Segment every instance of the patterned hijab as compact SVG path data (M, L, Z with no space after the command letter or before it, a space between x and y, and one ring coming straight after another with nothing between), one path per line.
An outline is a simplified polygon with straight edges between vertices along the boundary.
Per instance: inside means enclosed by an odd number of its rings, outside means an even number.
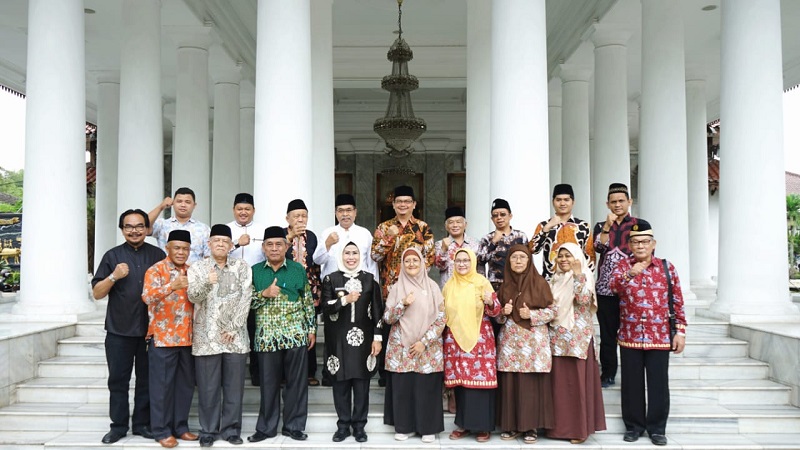
M553 295L547 282L539 273L533 264L530 251L526 245L516 244L509 248L505 266L503 283L500 290L501 303L514 302L511 316L515 323L527 329L531 329L531 321L520 318L519 309L525 305L531 309L539 309L547 307L554 303ZM516 273L511 268L510 257L517 252L524 252L528 257L527 268L521 273Z
M551 326L559 326L571 331L575 323L574 308L575 301L574 274L571 269L565 272L561 269L556 260L555 272L550 281L550 286L553 293L554 299L558 307L558 311L555 319L551 322ZM568 242L560 245L557 250L556 254L562 249L568 250L574 259L580 261L581 265L581 272L585 275L586 281L585 285L590 291L592 296L591 311L594 313L597 309L597 302L594 284L593 274L588 267L587 261L582 249L575 243Z
M413 291L415 298L415 302L405 308L405 310L398 323L401 331L403 347L409 348L423 337L425 333L437 318L440 307L443 303L443 298L438 286L433 280L429 278L425 269L425 260L420 250L415 247L410 247L402 253L401 261L401 270L397 282L390 288L385 308L393 308L397 305L402 303L404 298ZM409 253L414 253L420 260L420 270L418 274L412 277L405 271L405 267L402 262Z
M484 309L483 297L485 292L493 293L494 291L488 280L476 271L477 258L474 252L468 248L462 248L455 253L455 259L460 254L465 254L469 256L469 272L463 276L455 268L453 275L444 286L443 293L447 320L447 324L460 348L467 352L472 350L478 341Z

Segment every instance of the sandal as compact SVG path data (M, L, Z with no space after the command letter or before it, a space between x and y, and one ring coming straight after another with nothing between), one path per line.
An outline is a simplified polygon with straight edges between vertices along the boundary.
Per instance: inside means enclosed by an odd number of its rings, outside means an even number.
M481 443L490 441L490 432L481 432L476 434L476 441Z
M502 432L500 436L501 440L513 440L517 438L521 433L517 431L504 431L506 432Z
M524 433L523 442L526 444L534 444L537 442L538 438L536 431L532 430Z
M316 378L312 377L308 377L308 385L311 386L319 386L320 382Z
M451 440L457 440L462 438L470 434L469 430L462 429L458 429L453 431L452 431L449 436L450 441Z

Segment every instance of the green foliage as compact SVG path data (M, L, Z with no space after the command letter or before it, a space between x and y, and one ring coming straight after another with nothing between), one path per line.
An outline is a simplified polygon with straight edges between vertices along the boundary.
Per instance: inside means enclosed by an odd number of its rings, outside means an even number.
M0 201L0 212L19 212L22 208L23 180L23 170L15 171L10 171L0 167L0 193L6 194L14 197L19 200L11 204Z
M786 195L786 208L787 228L789 269L790 276L797 274L797 265L796 261L797 255L800 255L800 196L794 194Z

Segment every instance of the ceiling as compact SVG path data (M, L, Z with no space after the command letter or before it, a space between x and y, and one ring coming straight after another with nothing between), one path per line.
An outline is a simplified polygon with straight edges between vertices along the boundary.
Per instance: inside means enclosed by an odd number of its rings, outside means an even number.
M397 0L333 0L333 63L337 141L371 133L372 121L384 111L387 94L379 89L381 77L391 71L385 52L396 36L391 32L397 28ZM467 11L467 0L406 0L403 5L403 34L415 54L409 65L411 73L419 77L421 88L413 94L415 110L428 121L432 134L463 136L465 130ZM243 102L251 102L254 94L256 18L257 0L162 0L162 93L165 106L175 101L176 47L172 37L177 32L193 27L211 27L215 43L209 50L210 80L217 73L241 64L243 78L241 95ZM641 82L641 0L546 0L547 26L548 73L552 75L560 63L592 66L593 50L587 29L595 22L623 27L631 32L628 48L628 96L634 109L638 100ZM707 80L709 120L717 118L719 107L720 10L702 11L706 5L719 5L719 0L680 0L684 18L687 72L704 76ZM84 0L85 7L95 12L86 16L87 120L96 121L96 86L93 76L96 71L118 71L119 65L122 0ZM27 0L2 0L0 7L0 83L25 93ZM800 83L800 1L781 0L785 88ZM209 86L210 97L213 103L213 89Z

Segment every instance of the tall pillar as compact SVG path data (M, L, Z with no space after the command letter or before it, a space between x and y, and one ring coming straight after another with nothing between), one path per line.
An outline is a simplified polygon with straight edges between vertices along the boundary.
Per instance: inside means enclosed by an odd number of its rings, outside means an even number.
M560 73L562 84L562 171L561 182L572 185L575 196L575 204L573 212L576 217L591 222L591 184L589 138L589 79L591 75L591 68L562 65Z
M89 300L87 288L86 188L85 145L85 65L83 0L67 0L55 2L44 0L31 0L28 5L28 29L26 85L27 91L26 119L25 184L23 199L25 206L25 218L22 229L24 248L21 260L21 290L18 303L12 312L40 320L42 316L62 316L57 320L74 320L75 315L93 310L96 306Z
M788 273L783 150L781 20L779 0L753 0L745 2L723 2L721 9L721 122L724 126L720 143L724 151L720 160L719 219L720 229L718 295L712 311L729 317L732 322L779 320L798 320L798 308L791 303L788 290ZM755 243L742 251L742 239Z
M254 143L255 121L255 114L254 99L249 99L245 102L241 104L239 115L240 113L240 192L244 192L253 193L254 185Z
M626 44L631 32L624 30L610 29L598 24L591 38L595 46L594 71L594 147L591 153L592 207L592 221L603 221L608 214L607 201L607 190L610 183L618 182L630 186L630 166L627 97L627 51Z
M148 211L158 204L163 198L163 142L161 93L160 12L161 0L123 0L122 7L123 24L120 63L120 83L119 142L117 208L123 210L139 208ZM146 173L146 182L142 181Z
M209 103L208 48L211 43L210 28L199 27L190 31L183 30L171 32L170 35L177 43L176 101L176 118L172 165L172 192L181 187L189 187L194 191L197 205L192 217L204 223L210 223L211 207L211 184L209 136Z
M94 269L98 267L104 253L115 246L119 232L117 227L119 214L117 202L118 155L119 133L120 89L118 72L99 72L95 74L97 82L97 168L95 206L95 214Z
M642 84L639 149L639 194L640 216L652 224L658 244L658 255L667 259L675 265L681 278L685 280L691 280L689 256L687 164L686 145L686 114L683 22L679 3L671 0L652 0L642 3ZM689 283L683 282L682 287L685 296L695 297L691 292Z
M465 157L466 177L466 192L465 211L470 235L481 236L492 229L490 214L491 203L490 178L486 176L485 169L490 166L491 104L491 37L491 24L492 6L490 0L467 0L467 72L466 151Z
M294 198L304 199L313 210L311 182L297 182L312 172L312 137L307 128L312 121L310 31L310 0L259 0L257 18L256 115L255 119L254 162L258 172L268 176L256 176L254 180L254 196L260 220L268 225L285 224L285 205ZM275 189L288 186L292 189Z
M311 56L312 66L311 70L312 86L312 140L313 162L311 182L312 186L312 201L313 207L309 212L309 226L319 230L334 224L334 210L335 190L335 159L334 138L332 36L332 0L316 0L311 11ZM362 196L360 202L368 202L369 198Z
M554 78L549 82L548 105L549 167L549 187L561 183L562 174L562 99L561 84L559 78Z
M209 223L225 223L230 220L232 207L235 195L240 191L240 102L239 69L217 74L214 87L213 138L211 209L211 219Z
M531 233L537 222L549 216L550 195L547 177L530 176L531 167L549 167L547 70L545 0L498 0L492 2L491 49L491 77L490 198L501 197L509 201L514 215L513 226ZM519 180L526 180L526 189L519 189Z
M686 80L687 124L688 195L689 215L691 219L689 223L691 282L692 287L709 287L713 285L711 278L711 255L709 242L710 232L709 221L707 135L706 127L707 122L705 86L705 79L695 78Z

